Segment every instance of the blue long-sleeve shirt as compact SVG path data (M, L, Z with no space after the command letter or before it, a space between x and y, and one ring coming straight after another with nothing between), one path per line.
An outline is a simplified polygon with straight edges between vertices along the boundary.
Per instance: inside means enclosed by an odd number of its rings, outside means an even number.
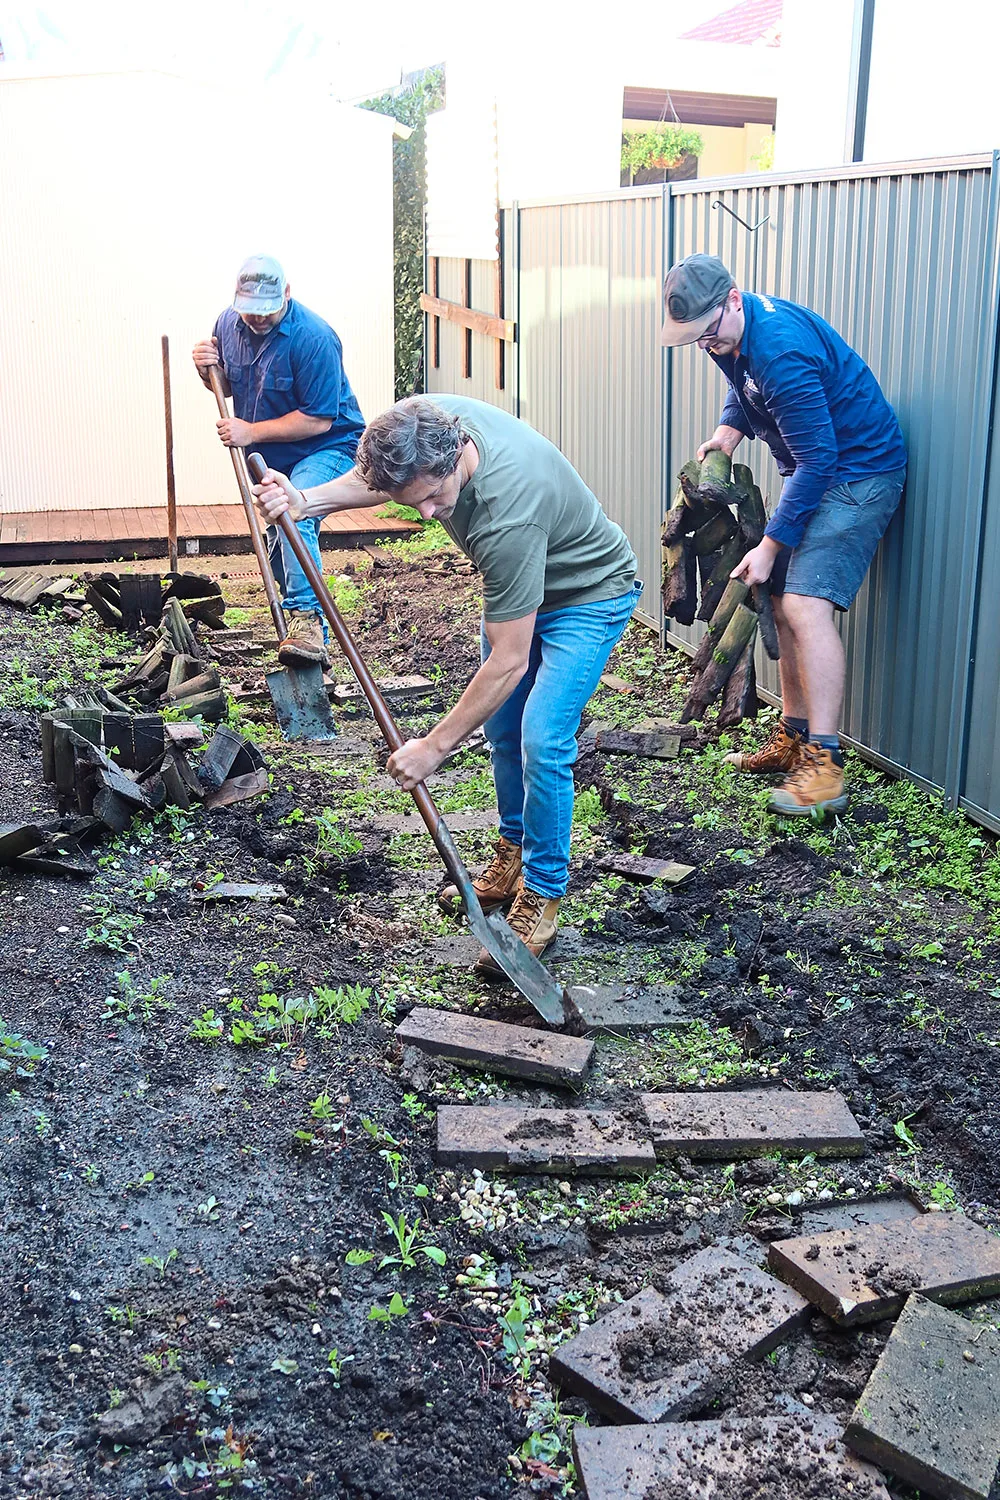
M808 309L786 300L743 292L745 327L739 357L711 355L730 385L720 422L766 442L786 483L765 533L783 545L795 548L824 493L834 485L905 468L906 452L899 424L871 369L825 320Z

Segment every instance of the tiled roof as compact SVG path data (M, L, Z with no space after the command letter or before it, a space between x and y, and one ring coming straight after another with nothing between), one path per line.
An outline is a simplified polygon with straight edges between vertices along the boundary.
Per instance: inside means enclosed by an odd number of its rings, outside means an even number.
M744 44L763 43L769 46L779 46L783 0L741 0L741 2L682 35L680 39L729 44Z

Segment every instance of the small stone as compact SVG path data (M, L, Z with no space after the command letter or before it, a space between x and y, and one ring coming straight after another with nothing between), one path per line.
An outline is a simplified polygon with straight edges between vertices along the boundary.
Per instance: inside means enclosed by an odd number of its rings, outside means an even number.
M207 1327L212 1330L217 1331L221 1329L222 1325L220 1320L216 1318L210 1318L207 1322Z
M294 928L298 925L296 919L287 913L277 912L273 918L274 924L286 928Z
M83 1354L84 1351L82 1346L76 1342L68 1346L68 1352L75 1355Z
M777 1192L772 1192L767 1195L766 1200L768 1204L775 1206L779 1205L784 1201L781 1193Z
M785 1201L788 1206L798 1206L802 1204L803 1200L803 1195L801 1191L796 1190L788 1194Z
M558 1190L563 1197L568 1198L572 1196L573 1189L570 1183L566 1181L563 1181L558 1184Z

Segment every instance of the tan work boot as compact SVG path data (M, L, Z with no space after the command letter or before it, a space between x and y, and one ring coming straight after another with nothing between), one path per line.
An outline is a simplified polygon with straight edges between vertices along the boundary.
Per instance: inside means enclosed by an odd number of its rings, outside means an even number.
M293 668L305 664L319 664L326 667L329 663L321 622L318 616L309 611L290 611L287 615L288 631L278 648L278 659L282 664Z
M557 935L559 899L546 897L525 887L522 878L514 903L507 916L508 925L537 958L551 945ZM481 950L474 967L476 972L486 977L503 977L503 972L485 948Z
M788 733L783 722L779 719L766 743L757 752L731 752L725 756L725 761L739 771L761 774L787 773L793 771L799 762L805 741L801 737Z
M768 805L768 811L779 816L791 817L844 812L848 799L844 791L844 769L835 762L831 750L813 743L803 745L798 764L781 786L772 793Z
M473 879L473 885L484 912L509 907L516 898L521 876L522 854L521 847L501 836L497 843L493 857L480 874ZM458 889L453 883L445 887L438 896L439 907L450 914L456 914L461 904Z

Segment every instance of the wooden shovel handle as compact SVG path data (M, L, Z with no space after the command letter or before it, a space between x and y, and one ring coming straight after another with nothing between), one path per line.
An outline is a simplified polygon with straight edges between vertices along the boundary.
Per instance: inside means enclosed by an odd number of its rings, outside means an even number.
M362 658L355 642L320 572L289 515L286 511L277 518L277 524L296 557L328 620L331 629L370 705L377 724L391 751L401 748L404 741L387 703ZM461 888L469 883L469 877L451 836L426 785L422 781L411 792L417 807L450 873ZM260 454L250 453L247 460L250 473L257 483L261 482L267 467Z
M231 447L230 452L251 536L254 551L264 586L270 610L279 641L284 639L287 633L287 626L263 536L250 491L250 481L243 448ZM216 398L220 416L227 419L230 415L218 365L207 366L207 375L212 391Z

